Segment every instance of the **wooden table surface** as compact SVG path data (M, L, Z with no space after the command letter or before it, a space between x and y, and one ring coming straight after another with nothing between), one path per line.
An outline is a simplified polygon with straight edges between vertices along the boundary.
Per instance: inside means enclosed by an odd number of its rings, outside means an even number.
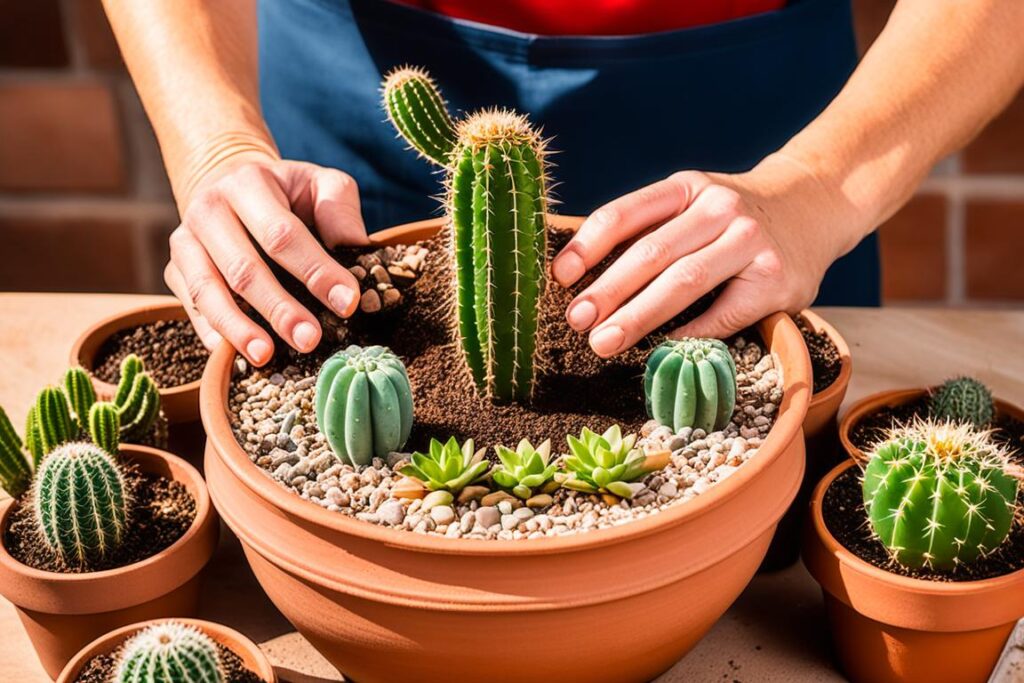
M818 311L838 328L851 346L855 368L846 403L878 390L932 384L954 374L973 374L987 383L999 397L1024 404L1024 311L967 311L936 309L857 309L823 308ZM694 651L658 679L657 683L678 683L842 681L828 656L828 637L818 587L800 564L772 575L758 576ZM42 385L56 381L67 366L69 348L76 335L91 323L126 306L161 298L126 295L0 294L0 401L16 424L22 424L29 402ZM237 541L225 530L221 545L207 570L201 617L224 623L243 632L261 645L278 668L283 680L295 683L323 683L342 680L335 670L286 622L260 590L246 564ZM40 667L10 603L0 597L0 682L43 683L49 680ZM1001 664L995 677L1002 683L1024 679L1020 655L1024 650L1016 649Z

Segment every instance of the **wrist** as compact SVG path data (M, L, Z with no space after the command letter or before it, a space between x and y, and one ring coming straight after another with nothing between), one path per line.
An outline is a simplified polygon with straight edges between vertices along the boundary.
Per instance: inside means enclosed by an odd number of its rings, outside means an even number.
M204 185L215 180L239 164L256 161L275 161L280 159L280 154L268 135L242 131L225 131L209 138L193 149L183 157L177 169L168 169L174 193L180 212L184 211L197 191Z

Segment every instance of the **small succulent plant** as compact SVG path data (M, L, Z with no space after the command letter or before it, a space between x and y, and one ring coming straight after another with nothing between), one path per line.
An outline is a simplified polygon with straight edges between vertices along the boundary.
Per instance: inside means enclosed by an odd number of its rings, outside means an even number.
M352 345L328 358L319 371L316 386L315 409L317 423L337 457L357 467L368 465L374 456L382 458L406 445L413 423L413 402L411 388L404 364L396 355L383 346L360 347Z
M707 432L723 429L729 422L734 411L737 388L735 364L727 347L723 342L713 339L684 338L678 341L670 340L662 343L651 352L646 365L644 385L648 415L661 424L678 431L685 427L699 428Z
M93 444L76 442L59 446L45 457L34 479L32 499L36 524L46 545L69 565L85 567L106 556L120 545L124 537L129 515L129 499L123 472L113 457Z
M7 492L12 497L18 497L29 488L32 476L32 468L22 448L22 441L15 430L4 410L0 406L0 488Z
M145 371L143 361L134 354L129 354L122 361L120 368L120 377L113 403L119 412L121 438L127 441L134 441L144 437L150 432L159 416L161 406L159 392L156 383Z
M217 646L213 640L195 627L176 622L162 622L143 629L125 643L119 658L112 683L223 683L226 679Z
M636 434L622 435L619 425L614 425L600 435L586 428L582 430L580 437L568 436L567 440L571 454L564 458L564 466L568 471L558 475L559 483L564 487L587 493L611 494L620 498L632 498L634 492L629 483L636 481L650 472L663 467L667 464L667 452L656 457L648 457L641 449L635 448Z
M550 440L546 440L535 449L528 440L524 439L519 442L515 450L499 445L494 448L501 463L492 470L492 479L499 486L510 491L519 498L526 500L532 497L536 492L552 482L558 466L550 462L551 444Z
M444 444L435 439L431 439L428 453L413 452L410 462L399 468L400 474L420 480L428 490L433 491L444 490L456 495L465 487L484 478L491 469L491 463L484 458L486 448L474 451L474 442L470 438L461 447L453 436Z
M955 569L997 549L1007 538L1017 511L1018 480L1008 472L1007 451L990 440L990 432L977 430L971 424L918 420L908 425L896 427L869 455L862 482L864 507L872 530L885 546L895 561L908 568Z
M928 408L930 416L937 420L947 420L957 422L967 422L980 429L986 429L991 423L994 416L994 406L991 391L980 381L966 376L948 380L929 395Z

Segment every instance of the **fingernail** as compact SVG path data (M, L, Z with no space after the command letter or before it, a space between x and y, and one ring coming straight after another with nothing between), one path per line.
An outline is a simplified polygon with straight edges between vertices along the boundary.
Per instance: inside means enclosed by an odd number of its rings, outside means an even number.
M260 366L268 360L272 350L269 343L262 339L253 339L247 344L246 348L247 354L252 362Z
M328 294L328 301L337 313L343 316L347 315L352 304L356 296L352 289L344 285L338 284L331 288Z
M577 281L585 273L585 266L580 256L573 252L566 252L557 257L553 265L553 273L557 281L563 286L568 286Z
M570 326L577 331L582 331L588 329L595 321L597 317L597 310L595 305L589 300L582 300L571 306L567 314L567 319Z
M602 327L594 331L590 337L590 343L592 348L598 355L605 356L611 355L618 351L624 343L625 337L623 330L614 324L606 327Z
M297 324L293 330L293 339L298 348L303 351L309 351L314 348L319 338L319 334L316 327L310 322L303 321Z

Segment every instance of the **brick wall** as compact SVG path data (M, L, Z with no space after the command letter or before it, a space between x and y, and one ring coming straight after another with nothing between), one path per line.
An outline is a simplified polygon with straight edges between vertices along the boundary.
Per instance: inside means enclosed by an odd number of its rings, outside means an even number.
M178 221L154 139L97 0L0 0L0 255L0 290L163 291L161 272L166 258L166 237ZM888 303L1011 304L1024 302L1024 270L1018 263L1024 251L1024 94L963 152L940 163L909 205L881 228L885 298ZM894 0L855 0L860 43L868 45L884 24Z

